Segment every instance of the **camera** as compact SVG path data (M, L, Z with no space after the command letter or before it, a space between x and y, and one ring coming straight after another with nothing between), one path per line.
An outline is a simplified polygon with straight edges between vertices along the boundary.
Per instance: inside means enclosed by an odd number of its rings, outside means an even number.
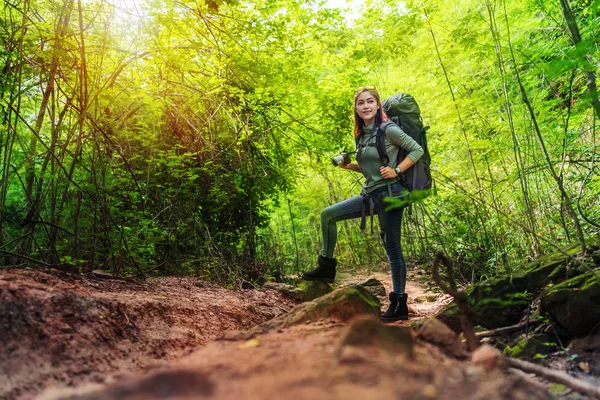
M343 151L338 155L332 158L331 160L333 165L336 166L345 165L350 163L351 162L349 154L347 151Z

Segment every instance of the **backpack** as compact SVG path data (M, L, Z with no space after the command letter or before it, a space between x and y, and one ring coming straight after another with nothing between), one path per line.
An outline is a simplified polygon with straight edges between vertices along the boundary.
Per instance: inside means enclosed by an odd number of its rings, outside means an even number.
M407 188L411 194L411 202L419 201L427 197L431 191L432 181L430 169L431 158L427 146L426 132L430 126L423 126L423 122L420 114L420 110L418 104L410 94L400 93L387 98L382 103L383 110L390 120L397 125L423 148L424 152L423 156L411 167L402 173L399 179L403 186ZM376 136L376 146L381 160L384 165L388 165L390 161L385 146L385 131L390 123L386 121L379 126ZM400 148L396 162L393 166L394 168L408 153L405 149Z

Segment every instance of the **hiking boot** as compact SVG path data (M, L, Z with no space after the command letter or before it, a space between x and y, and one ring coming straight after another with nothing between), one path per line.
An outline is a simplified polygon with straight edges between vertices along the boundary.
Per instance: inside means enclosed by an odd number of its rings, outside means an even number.
M318 258L318 267L310 271L304 272L302 276L303 280L313 281L317 280L322 281L328 283L333 283L335 278L337 261L335 258L328 258L320 255Z
M381 314L380 319L384 322L391 322L399 320L408 320L407 293L397 294L393 292L389 293L390 304L388 308L385 313Z

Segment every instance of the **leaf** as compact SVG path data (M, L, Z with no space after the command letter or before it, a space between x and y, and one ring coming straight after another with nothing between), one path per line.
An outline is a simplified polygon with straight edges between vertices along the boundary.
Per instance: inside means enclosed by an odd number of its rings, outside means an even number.
M590 373L590 367L588 362L580 362L578 365L580 369L581 369L586 373Z
M251 348L258 347L260 344L260 342L258 338L253 338L243 343L238 346L239 349Z

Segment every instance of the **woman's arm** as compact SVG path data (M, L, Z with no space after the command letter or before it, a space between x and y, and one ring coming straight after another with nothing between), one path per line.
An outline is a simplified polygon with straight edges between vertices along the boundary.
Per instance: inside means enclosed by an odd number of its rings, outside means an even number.
M402 168L402 166L399 167L404 171L418 161L424 153L423 148L419 144L403 131L398 126L394 124L390 124L386 130L386 135L389 140L395 145L400 147L408 151L406 158L410 158L413 164L406 164L406 168Z
M400 170L405 171L416 163L424 153L423 149L419 144L403 131L395 124L390 124L386 130L387 138L395 145L403 148L408 151L407 155L397 166ZM395 179L398 175L395 169L396 166L388 167L383 166L379 169L384 179Z
M340 168L349 170L357 172L361 172L358 164L356 163L348 163L350 164L340 165L339 166Z

